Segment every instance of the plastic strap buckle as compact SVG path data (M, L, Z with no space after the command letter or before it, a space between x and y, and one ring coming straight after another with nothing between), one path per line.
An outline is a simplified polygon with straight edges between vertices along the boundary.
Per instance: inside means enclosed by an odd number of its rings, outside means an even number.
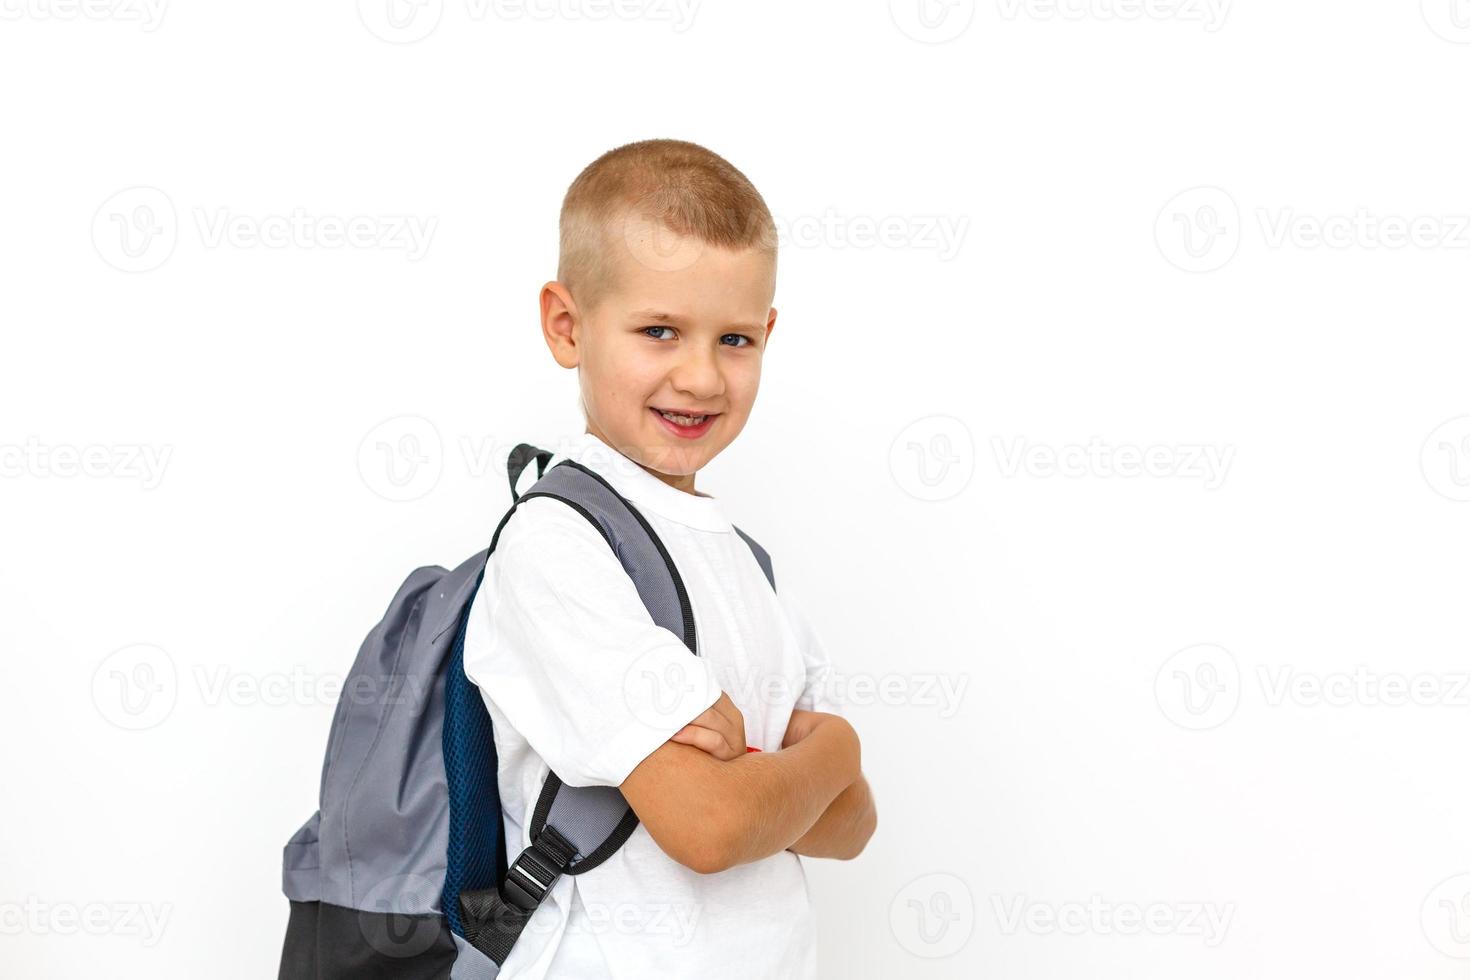
M559 877L564 873L577 853L575 847L552 827L546 826L509 867L502 892L506 900L524 911L530 912L536 909Z

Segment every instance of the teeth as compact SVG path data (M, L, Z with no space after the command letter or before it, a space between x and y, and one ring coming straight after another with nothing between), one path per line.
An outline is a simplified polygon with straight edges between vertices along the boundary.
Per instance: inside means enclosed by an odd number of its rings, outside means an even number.
M703 422L709 416L703 415L693 416L681 415L660 411L660 414L667 419L681 425L690 426L697 425Z

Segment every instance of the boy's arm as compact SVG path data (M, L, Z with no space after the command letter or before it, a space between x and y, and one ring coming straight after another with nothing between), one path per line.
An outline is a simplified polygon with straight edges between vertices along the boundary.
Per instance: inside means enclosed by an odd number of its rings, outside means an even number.
M877 822L876 810L869 785L860 771L857 778L833 800L813 826L789 848L792 852L812 857L850 860L860 854L875 831ZM835 716L818 712L795 710L793 714L782 746L788 746L802 740L815 728Z
M779 751L747 754L726 762L690 745L667 741L636 766L621 785L622 792L650 835L671 858L699 873L712 873L775 854L797 844L809 833L837 797L861 777L859 741L851 726L841 718L830 716L804 738Z

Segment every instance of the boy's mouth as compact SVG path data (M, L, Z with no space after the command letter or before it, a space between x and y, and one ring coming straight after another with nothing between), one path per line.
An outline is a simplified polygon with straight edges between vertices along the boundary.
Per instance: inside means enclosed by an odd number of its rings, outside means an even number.
M696 413L690 414L650 407L650 410L669 431L683 438L696 438L704 434L720 413Z

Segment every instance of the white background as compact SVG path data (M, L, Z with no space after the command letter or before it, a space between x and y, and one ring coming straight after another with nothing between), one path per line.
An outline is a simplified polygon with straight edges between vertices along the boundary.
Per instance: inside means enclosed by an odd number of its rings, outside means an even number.
M336 680L410 568L457 562L482 547L509 500L501 468L509 445L579 432L574 376L555 367L538 332L536 291L555 272L557 207L575 173L609 147L657 135L695 140L725 155L759 186L783 230L777 320L757 409L742 436L698 478L771 553L845 672L880 813L879 834L856 863L809 862L825 977L1164 978L1470 976L1470 783L1465 779L1470 437L1465 93L1470 75L1470 6L1463 0L1343 3L1098 0L829 4L631 1L618 9L433 0L394 29L377 0L325 4L0 0L0 291L4 376L0 391L0 606L7 785L0 845L0 972L13 977L274 977L287 906L280 892L280 845L312 811ZM359 240L332 246L332 226L356 217ZM393 230L406 219L430 231L416 244Z

